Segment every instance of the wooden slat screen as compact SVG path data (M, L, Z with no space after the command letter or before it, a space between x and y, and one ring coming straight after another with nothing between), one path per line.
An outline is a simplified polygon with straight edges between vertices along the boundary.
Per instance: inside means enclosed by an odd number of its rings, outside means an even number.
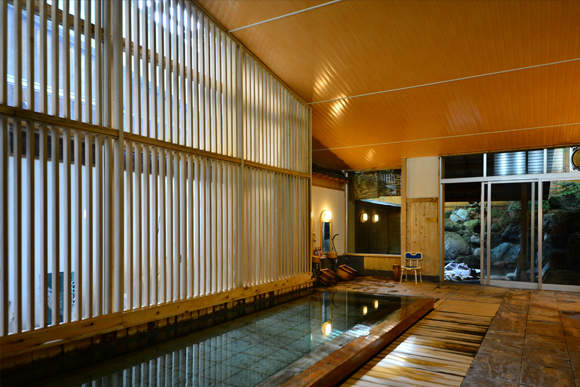
M310 196L310 109L192 1L11 0L0 3L0 198L2 202L0 264L0 337L12 334L227 291L244 286L266 283L310 271L307 216Z

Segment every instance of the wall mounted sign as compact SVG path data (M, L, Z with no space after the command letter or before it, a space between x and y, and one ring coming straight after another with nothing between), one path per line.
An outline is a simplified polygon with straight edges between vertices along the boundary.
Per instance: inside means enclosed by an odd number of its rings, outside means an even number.
M437 217L427 217L426 220L427 223L437 223L438 219Z

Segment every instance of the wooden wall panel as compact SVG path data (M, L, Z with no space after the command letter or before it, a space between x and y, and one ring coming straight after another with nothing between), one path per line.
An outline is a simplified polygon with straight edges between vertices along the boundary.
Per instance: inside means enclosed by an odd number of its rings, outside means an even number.
M393 264L396 264L400 259L400 257L364 257L364 269L367 270L393 271Z
M180 0L162 2L83 0L69 0L51 5L51 19L47 19L47 1L0 1L0 99L0 196L11 209L0 214L0 230L14 224L14 233L3 232L0 253L0 310L0 337L12 337L41 328L99 319L105 320L113 313L148 307L152 314L171 303L208 295L227 295L253 284L265 285L311 271L307 221L309 212L311 165L311 110L194 2ZM35 46L44 60L49 49L53 56L42 73L34 71ZM64 292L61 302L57 292L49 306L49 289L57 289L60 283ZM46 44L70 41L60 50ZM93 37L97 43L94 58L89 53ZM40 23L31 23L33 13L39 14ZM14 58L14 66L5 66L6 58ZM240 270L252 267L252 276ZM17 32L26 29L26 39ZM57 80L60 68L65 78ZM31 85L41 85L38 94ZM242 152L252 146L252 154ZM41 240L33 246L27 241Z
M407 251L412 252L423 252L423 275L439 276L440 272L439 265L439 245L438 222L427 222L428 218L438 218L438 198L427 198L423 200L419 199L415 199L411 202L407 202L407 214L406 235Z

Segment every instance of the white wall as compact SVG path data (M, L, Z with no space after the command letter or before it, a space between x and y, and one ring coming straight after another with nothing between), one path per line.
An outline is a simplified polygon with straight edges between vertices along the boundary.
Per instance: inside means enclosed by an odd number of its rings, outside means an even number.
M431 198L439 196L439 159L438 155L433 157L411 158L407 159L407 198Z
M312 202L313 224L313 234L315 232L316 246L320 246L321 241L320 230L320 217L323 210L330 210L332 213L332 235L339 234L334 241L338 255L345 254L346 214L345 191L342 191L312 186Z

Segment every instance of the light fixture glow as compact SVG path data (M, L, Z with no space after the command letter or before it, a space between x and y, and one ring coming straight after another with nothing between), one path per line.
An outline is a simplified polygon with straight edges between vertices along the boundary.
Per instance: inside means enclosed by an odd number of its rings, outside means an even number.
M325 336L327 336L331 333L332 329L330 321L328 321L324 323L321 328L322 332Z
M363 315L366 315L368 311L368 310L367 306L363 306L362 311Z
M372 219L373 223L377 223L379 221L379 217L378 214L374 214L372 217Z
M374 308L377 309L378 309L379 304L378 300L375 300L374 303Z
M362 213L360 219L362 223L365 223L368 219L368 214L366 213Z
M322 218L323 222L330 222L332 218L332 214L330 210L324 210L322 214Z

